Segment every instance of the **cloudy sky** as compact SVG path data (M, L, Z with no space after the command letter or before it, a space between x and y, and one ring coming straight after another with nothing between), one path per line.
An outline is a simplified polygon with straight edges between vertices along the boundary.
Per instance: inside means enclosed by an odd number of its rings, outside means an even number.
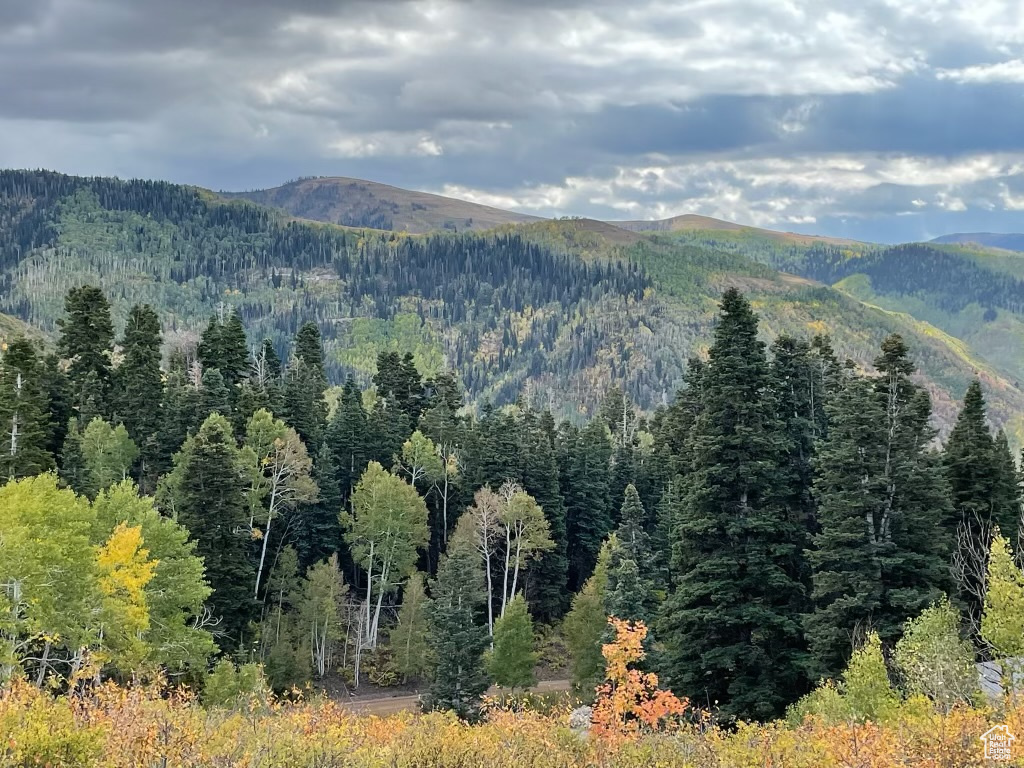
M1015 0L262 0L0 0L0 167L47 167L72 173L162 178L230 190L272 186L303 175L347 175L456 196L540 215L578 214L606 218L656 218L692 212L768 227L881 240L921 239L952 231L1024 231L1024 2Z

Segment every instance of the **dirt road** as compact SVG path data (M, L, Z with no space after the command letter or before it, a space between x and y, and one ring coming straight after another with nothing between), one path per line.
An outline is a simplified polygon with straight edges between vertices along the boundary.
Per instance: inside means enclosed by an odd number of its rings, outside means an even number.
M419 709L418 695L406 695L404 696L364 698L351 697L343 701L346 707L360 714L383 716L409 710L415 711ZM530 691L538 693L566 691L571 688L569 680L549 680L542 681ZM488 694L496 694L499 690L493 687Z

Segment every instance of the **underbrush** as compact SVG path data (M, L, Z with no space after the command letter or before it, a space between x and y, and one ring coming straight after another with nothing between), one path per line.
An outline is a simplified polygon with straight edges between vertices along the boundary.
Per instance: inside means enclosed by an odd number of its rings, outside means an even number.
M994 724L1006 724L1014 735L1024 733L1024 706L1010 706L1000 711L961 707L944 715L927 706L909 705L891 713L884 722L828 724L811 716L795 726L781 722L724 729L691 721L660 733L637 733L614 739L579 733L569 728L568 702L543 714L518 705L503 707L492 703L482 724L468 725L447 714L400 714L384 718L355 716L336 702L320 698L288 703L253 698L231 707L206 708L184 693L165 694L156 689L104 686L81 695L54 697L21 682L0 691L0 767L46 765L56 768L135 768L139 766L192 766L357 768L564 767L722 768L768 766L798 768L927 766L931 768L963 768L986 765L979 736Z

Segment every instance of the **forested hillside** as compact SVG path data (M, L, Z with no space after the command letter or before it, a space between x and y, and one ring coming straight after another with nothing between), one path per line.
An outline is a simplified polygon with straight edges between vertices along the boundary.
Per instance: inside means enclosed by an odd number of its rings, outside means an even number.
M969 244L907 244L895 246L874 246L866 243L789 242L746 228L737 230L694 230L673 232L672 241L745 255L771 266L825 283L865 304L903 315L924 334L966 358L977 371L989 366L1003 375L1008 385L1018 389L1024 379L1024 259L1015 253Z
M829 333L838 352L866 368L885 335L898 331L912 342L941 427L951 425L956 403L973 375L980 375L992 391L992 416L1018 440L1022 399L1014 380L1006 376L1013 350L992 360L920 320L934 321L879 310L809 281L776 272L772 266L810 274L808 253L832 254L784 239L764 240L753 230L639 234L587 220L542 221L480 233L416 236L295 221L283 213L238 200L227 202L203 190L157 182L76 178L53 173L0 171L0 309L52 335L67 290L87 282L100 286L111 299L115 327L121 328L133 303L148 302L160 312L166 349L193 349L211 314L239 314L250 345L268 337L280 357L302 323L315 320L323 333L327 380L339 386L350 373L362 387L369 385L380 351L410 352L418 368L429 377L451 367L474 403L510 403L521 395L562 415L594 413L605 390L618 383L645 410L665 402L680 385L687 357L704 349L710 339L717 296L730 284L744 288L763 317L762 331L769 340L781 333ZM833 271L819 269L810 277L832 279ZM1003 274L1009 299L1015 283Z

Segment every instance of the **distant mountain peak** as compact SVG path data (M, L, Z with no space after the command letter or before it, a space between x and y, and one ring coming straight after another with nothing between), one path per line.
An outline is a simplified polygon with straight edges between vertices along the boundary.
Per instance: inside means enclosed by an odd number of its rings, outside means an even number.
M934 238L929 242L944 244L964 244L971 243L983 246L1019 252L1024 252L1024 233L1005 233L976 232L972 233L953 233Z
M460 231L490 229L500 225L540 221L540 217L522 214L430 193L409 190L372 181L347 177L316 177L295 180L274 188L244 192L221 193L224 198L242 198L283 210L295 217L349 226L398 231L420 234L432 231Z

